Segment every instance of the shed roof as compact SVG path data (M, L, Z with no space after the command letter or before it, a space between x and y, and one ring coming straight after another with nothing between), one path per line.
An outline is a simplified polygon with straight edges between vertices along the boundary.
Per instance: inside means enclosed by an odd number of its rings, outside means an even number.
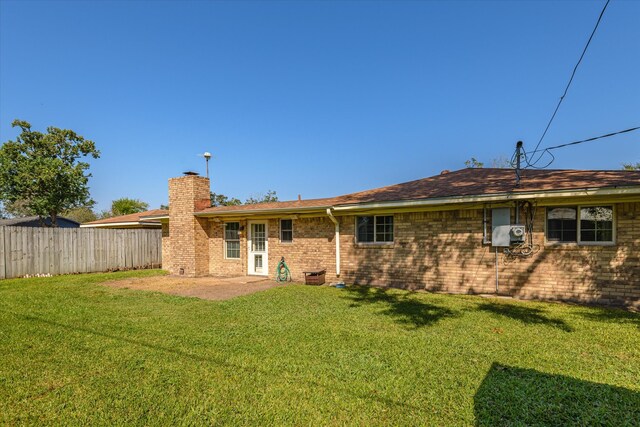
M122 225L132 225L130 226L149 224L160 224L159 220L152 218L145 218L147 217L151 217L168 215L169 211L162 209L156 209L152 210L136 213L111 217L81 224L85 227L107 226L117 224Z

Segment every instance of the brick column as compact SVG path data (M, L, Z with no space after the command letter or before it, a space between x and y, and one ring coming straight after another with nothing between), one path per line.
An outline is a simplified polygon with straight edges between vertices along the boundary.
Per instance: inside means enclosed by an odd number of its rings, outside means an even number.
M209 235L208 219L194 217L194 213L210 206L210 183L208 178L197 176L188 175L169 179L169 243L168 260L163 259L163 265L171 274L192 277L209 275L209 253L208 246Z

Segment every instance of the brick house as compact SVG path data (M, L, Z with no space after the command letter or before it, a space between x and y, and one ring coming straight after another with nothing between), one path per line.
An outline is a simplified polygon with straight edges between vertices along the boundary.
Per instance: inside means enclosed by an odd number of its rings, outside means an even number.
M273 277L278 261L284 256L295 281L303 279L303 270L325 268L328 280L456 293L497 293L523 298L554 299L640 306L640 171L523 170L517 186L513 169L482 169L465 169L405 183L331 198L236 206L210 207L210 180L197 175L169 179L169 214L154 217L161 220L163 233L163 267L173 274L191 276L220 275L262 275Z

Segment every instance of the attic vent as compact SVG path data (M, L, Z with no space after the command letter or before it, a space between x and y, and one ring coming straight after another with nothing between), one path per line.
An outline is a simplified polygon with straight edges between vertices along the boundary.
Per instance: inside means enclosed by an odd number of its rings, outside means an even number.
M449 173L451 171L449 170L444 169L446 170L442 170L440 174L440 175L444 175Z
M198 176L199 174L199 173L192 171L187 171L182 173L185 175L188 176Z

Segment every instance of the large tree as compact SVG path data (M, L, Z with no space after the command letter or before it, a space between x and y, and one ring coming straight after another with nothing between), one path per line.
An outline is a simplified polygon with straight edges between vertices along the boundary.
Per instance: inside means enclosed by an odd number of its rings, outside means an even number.
M93 141L84 138L71 130L48 127L46 133L31 130L31 125L25 121L15 119L11 126L21 128L21 132L15 141L9 140L0 147L0 200L10 204L21 201L31 214L41 218L50 217L52 226L57 226L57 216L63 211L90 204L92 201L89 194L88 179L91 175L88 171L89 164L79 159L89 156L99 158L100 154Z

